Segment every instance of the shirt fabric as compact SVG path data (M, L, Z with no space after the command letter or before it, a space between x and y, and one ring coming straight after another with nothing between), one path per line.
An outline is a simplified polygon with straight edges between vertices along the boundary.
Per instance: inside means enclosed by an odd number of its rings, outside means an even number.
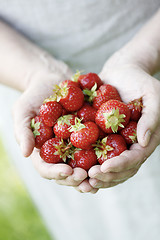
M3 113L3 118L0 119L0 126L6 148L8 150L11 160L17 168L45 222L50 233L58 240L71 239L82 240L116 240L121 239L126 240L159 239L160 231L160 191L160 179L159 175L160 167L160 147L158 146L154 153L147 160L135 176L124 183L109 189L102 189L96 195L88 194L80 194L71 187L61 186L57 185L54 181L41 178L33 167L30 159L27 160L21 156L19 147L14 139L13 128L13 124L11 116L11 108L13 103L21 94L4 86L0 86L0 108ZM134 35L156 11L160 5L160 0L114 0L83 0L79 1L75 0L37 0L33 1L7 0L5 1L0 1L0 16L15 28L38 45L48 51L55 57L64 61L74 70L78 69L98 73L107 59L117 50L130 40Z

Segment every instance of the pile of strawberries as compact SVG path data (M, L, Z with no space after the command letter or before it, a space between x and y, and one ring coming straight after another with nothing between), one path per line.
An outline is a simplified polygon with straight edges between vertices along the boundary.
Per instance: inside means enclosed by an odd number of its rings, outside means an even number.
M137 123L141 115L142 107L142 99L135 99L127 104L122 101L118 91L114 86L108 84L104 84L96 73L81 74L78 71L70 80L66 80L57 85L54 86L54 94L44 101L39 110L39 115L34 117L31 121L31 126L35 139L35 147L40 149L40 155L43 160L49 163L62 163L69 164L72 168L81 167L87 171L94 165L101 164L108 159L117 156L130 147L130 145L137 141L136 133Z

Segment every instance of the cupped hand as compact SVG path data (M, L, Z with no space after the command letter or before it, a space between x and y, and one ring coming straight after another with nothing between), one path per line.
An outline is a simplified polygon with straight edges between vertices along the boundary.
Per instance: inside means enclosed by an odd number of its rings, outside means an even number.
M25 157L31 156L32 162L39 174L43 177L48 179L63 180L64 185L70 185L77 186L81 182L87 177L87 173L81 169L73 171L73 170L69 165L65 164L49 164L43 161L40 157L38 149L34 148L35 144L35 140L31 129L30 124L32 118L39 113L39 108L42 104L44 100L48 97L53 94L53 85L70 78L72 75L72 71L63 63L57 60L56 71L47 73L39 72L33 76L31 78L25 91L24 92L14 105L13 110L14 129L16 138L20 146L22 153ZM75 178L77 180L68 180L67 177L69 176L73 179ZM65 177L67 182L64 182Z
M160 82L149 74L142 66L137 63L128 62L126 63L121 60L123 57L119 51L107 61L99 75L104 82L112 85L116 87L120 94L123 101L127 103L132 100L142 97L143 103L142 115L138 123L137 128L137 135L138 143L133 144L130 149L125 151L118 156L111 159L107 160L101 165L94 166L89 170L88 174L90 178L88 184L94 188L100 189L101 188L109 188L124 182L136 174L138 170L141 166L152 153L155 149L160 143ZM83 188L83 186L79 185L78 188Z
M71 70L62 62L57 62L59 63L57 72L49 73L45 74L40 72L33 76L27 88L15 104L13 108L13 114L15 135L18 143L19 143L22 153L26 157L31 156L32 161L35 168L42 177L47 179L51 179L56 180L57 184L75 187L76 189L83 181L83 186L86 186L86 182L88 183L85 192L91 191L95 192L98 190L92 188L89 184L87 179L88 175L86 171L80 168L72 169L69 165L65 164L56 164L46 163L40 156L40 150L35 148L35 140L31 128L30 123L32 118L39 113L39 109L43 102L46 98L53 94L53 85L67 79L70 79L73 74Z
M72 169L69 165L61 163L57 164L53 164L45 162L40 156L39 154L40 150L35 148L32 153L31 156L33 164L35 168L42 177L48 179L57 181L55 182L60 185L71 186L73 187L80 192L89 192L94 193L98 191L97 189L92 187L89 183L87 178L88 176L87 172L84 169L80 168L77 167L77 168ZM81 185L80 187L78 186Z

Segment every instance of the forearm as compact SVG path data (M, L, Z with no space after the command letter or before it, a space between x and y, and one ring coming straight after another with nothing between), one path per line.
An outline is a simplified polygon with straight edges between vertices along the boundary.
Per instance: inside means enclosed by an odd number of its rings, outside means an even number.
M126 59L121 61L123 61L134 64L134 63L137 64L149 73L153 74L160 70L160 9L142 28L134 37L130 42L121 49L120 54L120 59L122 56Z
M34 75L39 74L47 75L48 74L59 74L57 67L58 61L56 60L46 52L42 49L38 47L23 36L7 25L0 21L0 83L7 85L21 91L25 90L29 84ZM63 75L67 71L67 67L63 66L61 74Z

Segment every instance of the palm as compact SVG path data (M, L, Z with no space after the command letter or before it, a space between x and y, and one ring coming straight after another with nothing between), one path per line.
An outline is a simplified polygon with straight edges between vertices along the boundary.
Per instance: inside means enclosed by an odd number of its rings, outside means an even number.
M130 150L125 151L119 156L107 161L101 166L95 166L90 169L89 173L90 179L90 183L94 188L96 183L102 187L111 187L120 183L126 180L131 177L136 173L143 162L149 157L160 142L160 134L159 130L160 126L160 98L159 94L160 90L160 85L159 81L152 77L137 66L129 65L123 65L117 67L113 63L111 58L105 65L101 73L100 72L100 77L107 83L112 85L116 87L120 94L122 99L126 103L134 99L142 97L143 101L143 107L142 116L139 121L137 131L138 139L138 143L133 145ZM145 139L145 134L149 131L152 135L149 143L147 146L147 142ZM114 66L113 68L110 66Z
M109 68L104 68L102 72L100 74L101 78L107 83L115 86L119 92L123 101L128 102L134 99L146 96L147 95L151 92L151 88L155 88L154 89L155 92L157 83L156 85L157 80L153 78L148 74L141 69L137 67L129 66L125 65L127 66L120 67ZM152 85L154 81L155 85Z

